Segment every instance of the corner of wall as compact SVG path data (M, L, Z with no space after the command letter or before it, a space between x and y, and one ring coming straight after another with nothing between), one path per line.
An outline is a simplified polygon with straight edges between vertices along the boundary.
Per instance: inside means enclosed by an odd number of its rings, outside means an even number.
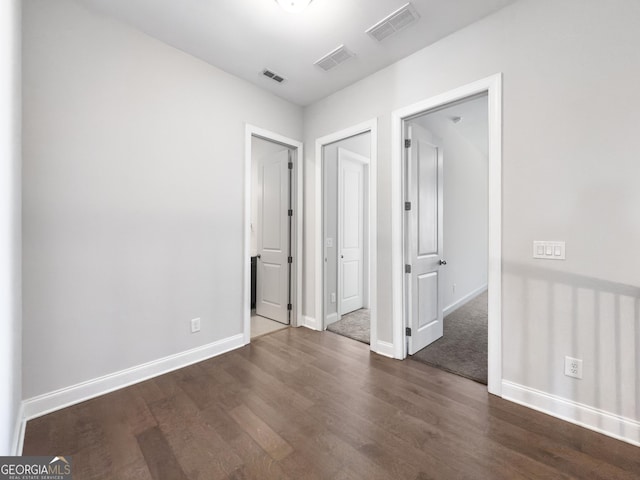
M21 402L15 421L15 425L13 433L13 437L11 445L10 456L20 456L22 455L26 425L26 419L24 415L24 402Z
M312 330L316 330L317 331L321 330L319 322L314 318L309 316L303 315L302 318L301 326L303 326Z
M0 103L3 107L0 112L0 143L2 162L0 169L0 191L2 195L0 202L0 264L4 265L0 273L0 353L2 357L0 364L0 382L3 386L0 396L0 455L14 454L19 442L19 427L21 418L20 403L22 391L21 352L22 339L21 294L21 122L21 1L11 0L0 5L0 62L5 68L0 69Z

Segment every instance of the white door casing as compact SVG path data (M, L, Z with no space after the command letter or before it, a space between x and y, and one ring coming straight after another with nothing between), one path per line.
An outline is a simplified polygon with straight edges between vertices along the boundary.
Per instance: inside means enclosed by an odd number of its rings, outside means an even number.
M256 299L256 314L283 323L288 324L289 280L289 269L288 260L290 243L288 212L289 208L289 149L284 150L259 159L258 178L257 253L258 253L256 279L257 286Z
M338 152L338 314L341 316L356 310L363 308L364 294L364 201L365 197L364 192L365 162L369 160L340 147Z
M404 145L404 125L406 120L434 109L483 93L488 93L489 138L488 207L489 219L488 244L488 391L495 395L502 396L503 369L502 363L502 166L502 72L492 75L397 109L392 112L391 198L394 205L391 214L392 235L391 242L392 259L393 319L393 358L405 359L407 351L405 327L409 326L406 308L406 292L408 276L404 272L406 243L404 240L405 230L402 225L406 217L403 205L405 200L403 171L406 152Z
M410 145L406 150L406 182L407 202L410 202L410 209L406 210L406 263L411 268L407 274L407 315L412 334L408 337L408 353L413 354L443 336L442 276L441 272L443 257L443 155L441 147L431 143L426 133L421 127L407 123L406 132Z

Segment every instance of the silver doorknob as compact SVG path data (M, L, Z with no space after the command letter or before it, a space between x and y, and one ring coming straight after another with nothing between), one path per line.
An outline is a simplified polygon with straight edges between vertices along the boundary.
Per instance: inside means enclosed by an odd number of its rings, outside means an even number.
M447 264L446 260L440 259L439 262L440 265L445 265Z

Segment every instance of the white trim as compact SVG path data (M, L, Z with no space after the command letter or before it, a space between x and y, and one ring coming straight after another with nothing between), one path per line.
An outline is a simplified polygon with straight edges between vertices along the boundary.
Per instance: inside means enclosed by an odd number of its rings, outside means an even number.
M318 323L315 318L307 316L303 316L301 326L314 330L320 330Z
M392 139L391 186L392 216L391 220L392 240L392 287L393 309L392 317L393 329L394 358L402 359L406 357L405 326L403 298L404 281L403 266L403 212L402 167L403 149L402 134L403 120L407 118L449 103L464 99L480 93L488 92L489 142L488 206L489 214L488 282L489 288L488 313L488 392L501 396L502 382L502 343L501 278L502 192L502 74L499 73L392 112Z
M21 456L23 449L26 424L27 421L24 414L24 402L21 402L19 408L14 429L14 435L11 446L11 451L10 455L15 456Z
M337 322L339 319L338 313L336 312L333 313L327 316L327 317L324 327L325 330L330 324Z
M478 296L488 289L488 285L485 284L480 287L472 291L466 295L455 302L448 306L443 309L443 317L453 312Z
M379 354L390 358L394 358L394 346L392 343L378 340L375 345L375 349L371 349Z
M93 398L190 365L244 346L243 333L236 335L205 345L103 376L31 398L23 401L23 415L26 421Z
M502 381L502 388L503 398L513 402L603 434L627 442L636 446L640 446L640 422L585 405L574 401L508 381Z
M244 187L245 191L244 220L244 237L243 260L244 270L243 293L243 328L245 345L251 342L251 317L250 296L251 266L250 262L251 240L251 181L252 137L256 137L282 144L294 150L295 154L293 159L294 169L294 194L293 217L294 226L293 255L293 269L292 288L294 292L294 298L291 325L298 326L302 324L302 293L303 225L303 174L304 154L302 142L281 135L246 123L245 130L245 168Z
M315 146L315 235L316 239L315 262L315 313L317 330L323 330L324 324L323 305L324 301L323 290L324 281L323 277L324 267L323 235L322 168L323 163L322 152L322 146L363 133L370 132L371 136L371 152L369 167L369 180L368 189L369 195L368 216L369 236L368 234L369 275L374 281L370 282L369 290L370 330L370 349L375 352L374 347L377 343L377 145L378 141L377 126L377 117L365 122L316 139Z

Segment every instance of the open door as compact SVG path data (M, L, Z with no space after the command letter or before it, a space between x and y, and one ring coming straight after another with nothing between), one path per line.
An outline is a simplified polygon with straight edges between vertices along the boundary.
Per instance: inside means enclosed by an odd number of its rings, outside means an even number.
M443 258L443 158L441 148L430 143L428 136L421 127L406 123L406 156L405 183L406 187L405 222L405 255L407 323L408 353L413 354L440 338L443 334L442 278L439 271L446 263Z
M344 315L364 307L364 217L365 213L364 202L364 183L365 163L368 159L339 147L338 152L338 292L338 312L340 316Z
M257 259L256 274L257 280L256 303L256 314L289 325L291 264L290 263L291 229L289 212L291 208L291 187L290 150L286 149L260 158L258 168L258 184L257 247Z

